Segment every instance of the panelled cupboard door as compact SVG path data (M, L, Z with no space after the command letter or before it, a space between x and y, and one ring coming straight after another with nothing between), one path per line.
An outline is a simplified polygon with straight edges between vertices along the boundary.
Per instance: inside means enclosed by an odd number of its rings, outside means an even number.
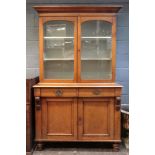
M114 99L112 98L80 98L78 104L78 136L79 140L102 141L105 140L112 140L114 137Z
M78 77L79 82L114 82L115 76L115 51L116 45L115 47L116 41L115 43L116 35L116 30L115 19L112 17L79 17L78 24L78 33L80 34L78 38L78 50L81 52L78 52Z
M77 100L73 98L43 98L42 101L42 138L45 139L53 140L57 141L61 140L60 141L66 140L65 141L69 140L73 140L77 139Z

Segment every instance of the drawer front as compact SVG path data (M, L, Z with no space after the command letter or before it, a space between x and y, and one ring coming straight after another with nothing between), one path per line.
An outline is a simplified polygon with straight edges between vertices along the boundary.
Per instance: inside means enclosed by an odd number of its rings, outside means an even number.
M79 91L79 97L105 97L103 96L108 97L109 96L110 97L115 96L115 92L114 88L80 88Z
M77 95L77 90L72 88L42 88L41 91L41 96L44 97L76 97Z

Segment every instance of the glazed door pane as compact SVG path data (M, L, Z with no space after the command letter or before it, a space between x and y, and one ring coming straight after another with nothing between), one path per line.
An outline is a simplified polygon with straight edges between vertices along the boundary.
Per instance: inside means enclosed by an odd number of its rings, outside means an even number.
M74 23L71 21L60 21L57 20L53 21L49 21L44 24L44 78L47 79L73 79L74 77Z
M112 78L112 24L109 22L101 20L90 20L82 23L81 28L81 79L84 80L108 80Z

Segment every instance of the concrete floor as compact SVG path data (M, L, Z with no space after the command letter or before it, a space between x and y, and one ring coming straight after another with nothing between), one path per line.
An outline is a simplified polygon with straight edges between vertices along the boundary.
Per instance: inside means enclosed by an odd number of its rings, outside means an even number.
M129 155L128 150L126 150L121 144L120 151L118 152L113 152L111 147L106 147L108 146L101 147L100 145L96 147L96 144L95 146L91 144L90 146L83 144L83 146L79 146L77 147L73 145L71 147L70 145L66 147L67 146L63 147L62 146L58 144L58 146L45 146L43 151L39 151L35 150L33 154L34 155Z

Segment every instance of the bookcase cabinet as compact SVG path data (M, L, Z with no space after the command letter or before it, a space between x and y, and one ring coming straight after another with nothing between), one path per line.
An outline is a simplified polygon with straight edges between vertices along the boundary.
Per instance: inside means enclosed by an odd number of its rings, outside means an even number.
M38 12L39 18L39 52L40 74L39 78L40 82L34 86L35 98L35 120L36 132L35 139L41 150L41 144L46 141L50 142L55 141L86 141L113 142L114 149L118 151L118 145L121 141L120 132L120 99L122 88L123 87L115 82L116 58L116 14L122 6L115 5L97 6L34 6L34 9Z

